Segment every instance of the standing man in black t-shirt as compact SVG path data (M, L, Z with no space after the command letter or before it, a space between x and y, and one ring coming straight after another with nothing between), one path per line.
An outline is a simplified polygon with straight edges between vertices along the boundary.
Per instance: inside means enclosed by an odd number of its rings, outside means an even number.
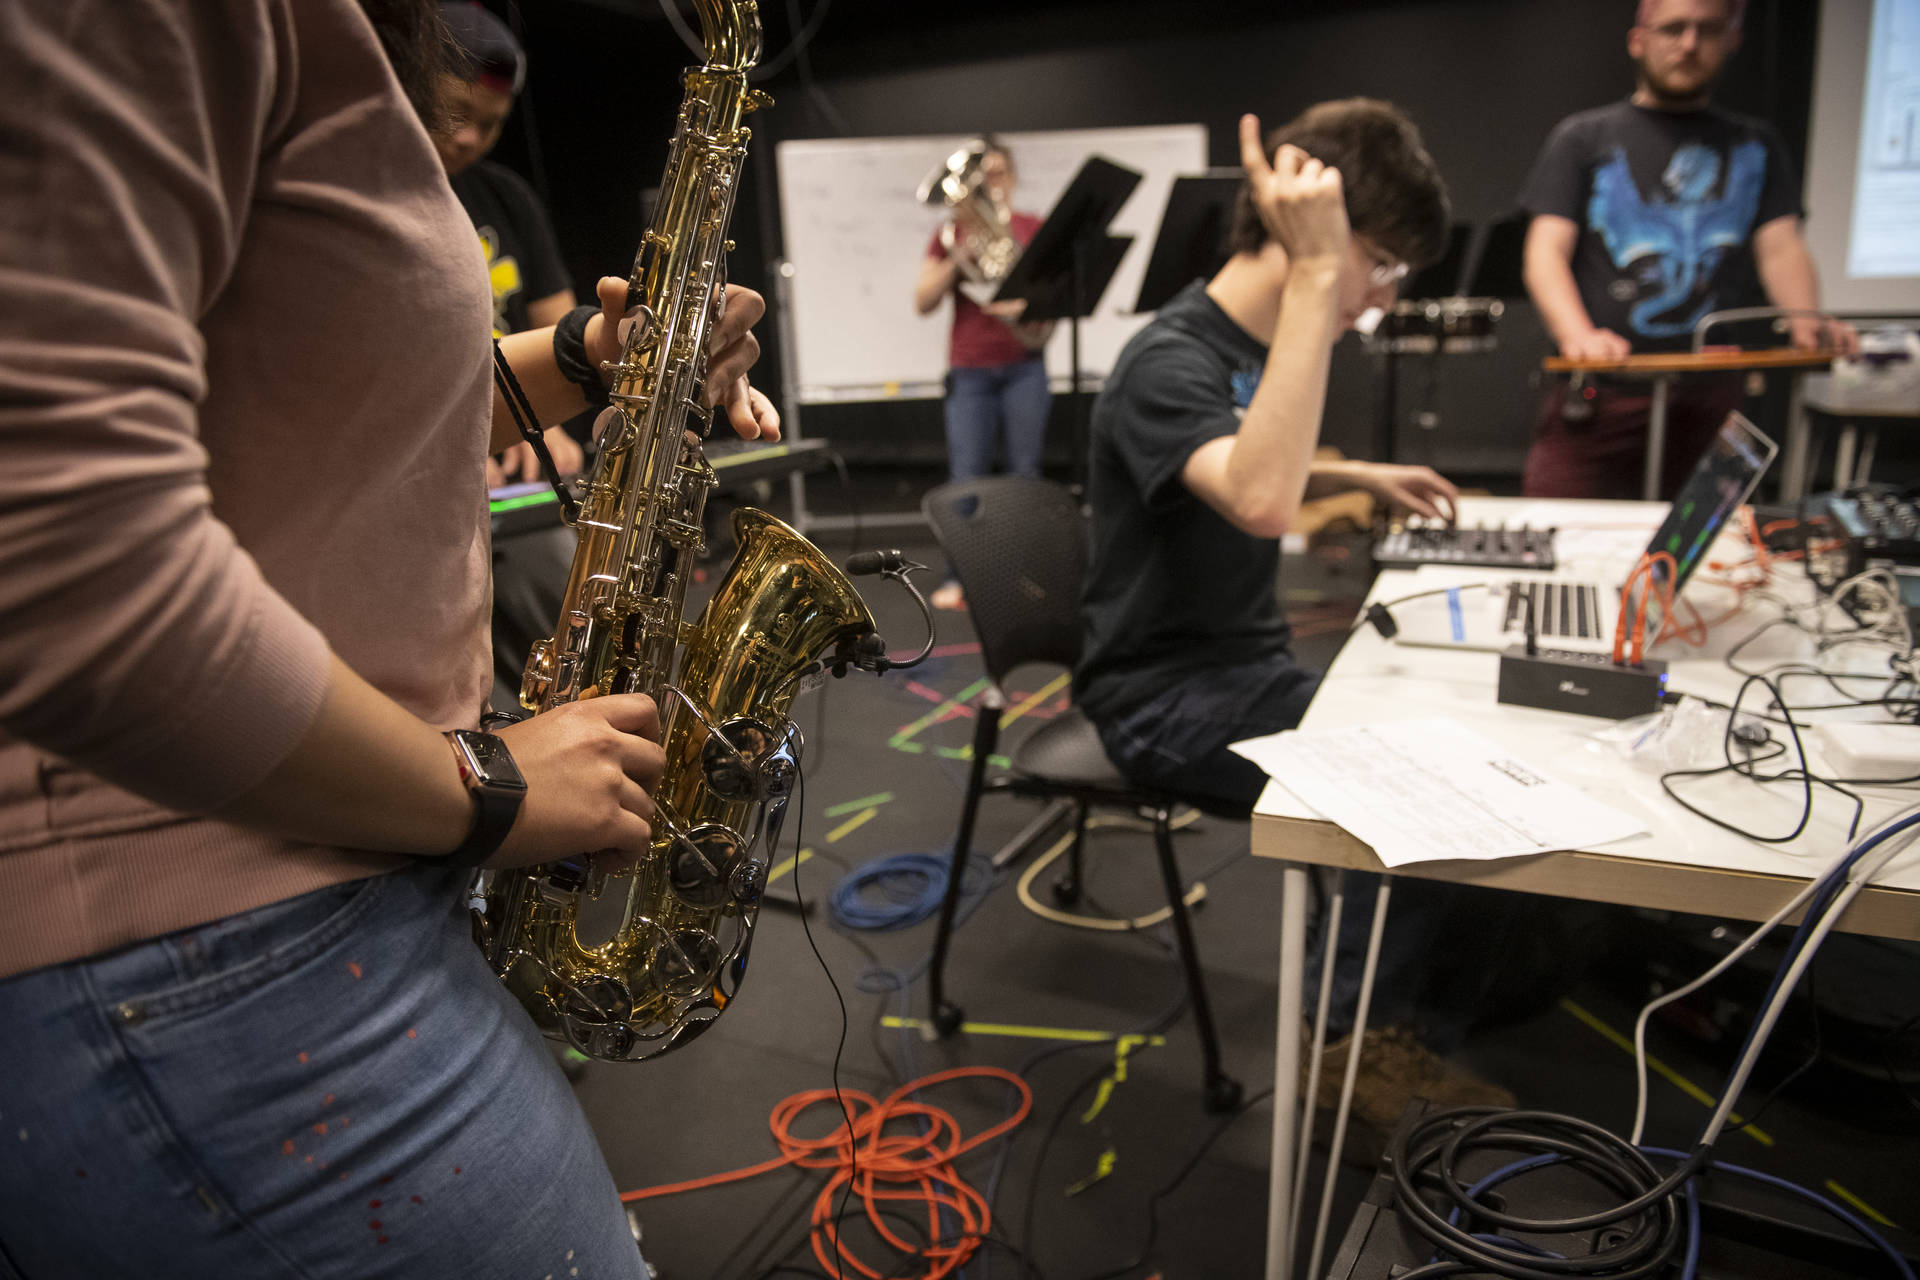
M1240 121L1246 181L1235 209L1230 259L1211 280L1190 285L1125 346L1093 410L1088 493L1093 515L1091 561L1082 599L1085 641L1073 689L1115 763L1132 778L1225 807L1249 811L1266 781L1259 768L1228 750L1229 744L1297 726L1320 677L1295 662L1278 597L1279 541L1307 497L1362 488L1394 509L1451 519L1456 488L1427 467L1314 461L1333 345L1365 309L1391 306L1407 269L1437 259L1447 238L1448 204L1442 181L1411 122L1387 103L1354 99L1316 105L1263 142L1254 116ZM1384 1137L1411 1095L1455 1104L1512 1102L1511 1095L1448 1067L1437 1055L1462 1037L1493 965L1480 953L1504 937L1500 903L1466 903L1454 887L1411 881L1398 891L1377 980L1378 1030L1369 1032L1356 1112ZM1329 1017L1336 1037L1349 1031L1373 898L1352 902L1340 935L1341 974Z
M1525 284L1550 334L1568 359L1619 359L1628 353L1690 350L1694 324L1709 312L1766 303L1783 308L1818 309L1818 280L1802 234L1799 179L1771 125L1711 106L1712 88L1740 42L1744 0L1642 0L1626 46L1639 71L1631 99L1574 115L1557 125L1528 178L1520 203L1532 216L1524 251ZM1645 382L1594 381L1592 398L1570 397L1563 382L1545 395L1524 475L1527 495L1555 497L1636 497L1643 468L1650 394ZM1671 387L1663 474L1671 496L1741 394L1742 374L1683 376ZM1851 348L1857 342L1850 327L1798 315L1790 321L1794 346Z
M578 304L548 214L528 183L517 173L485 158L497 142L526 78L524 49L504 23L474 0L443 0L439 8L458 55L450 60L463 71L443 76L442 97L453 125L433 138L454 191L472 219L485 255L494 298L496 336L555 324ZM488 486L542 477L533 448L522 441L488 463ZM584 459L582 447L563 429L555 425L542 433L559 471L564 475L579 471Z

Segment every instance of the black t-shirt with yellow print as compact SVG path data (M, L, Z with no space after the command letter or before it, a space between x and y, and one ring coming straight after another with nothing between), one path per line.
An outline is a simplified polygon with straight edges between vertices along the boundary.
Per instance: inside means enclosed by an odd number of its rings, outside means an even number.
M485 252L494 300L494 329L497 336L530 328L526 304L572 287L550 220L528 183L512 170L483 159L450 179L452 188L472 220Z

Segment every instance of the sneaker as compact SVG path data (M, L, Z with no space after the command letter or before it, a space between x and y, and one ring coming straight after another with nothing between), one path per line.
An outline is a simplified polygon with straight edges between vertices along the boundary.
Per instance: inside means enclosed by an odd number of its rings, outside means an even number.
M963 611L966 607L964 593L959 583L954 580L949 580L933 591L929 597L929 602L935 609L951 611Z
M1453 1065L1420 1043L1410 1029L1400 1025L1366 1031L1352 1102L1351 1114L1382 1137L1397 1131L1408 1104L1416 1098L1424 1098L1439 1108L1470 1106L1515 1107L1514 1093ZM1351 1036L1325 1048L1316 1102L1321 1108L1336 1109L1352 1040Z

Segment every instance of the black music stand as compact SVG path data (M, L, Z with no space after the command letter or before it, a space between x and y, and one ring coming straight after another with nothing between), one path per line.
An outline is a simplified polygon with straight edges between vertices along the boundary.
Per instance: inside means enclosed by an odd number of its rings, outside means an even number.
M1107 234L1107 227L1143 177L1140 173L1094 155L1085 162L1063 192L994 295L994 301L1027 300L1022 322L1066 319L1070 327L1072 489L1077 495L1084 487L1086 429L1081 381L1079 320L1093 312L1133 238Z
M1194 279L1210 279L1231 256L1228 241L1232 204L1245 178L1239 169L1222 169L1199 175L1184 175L1174 178L1134 309L1137 314L1156 311Z
M1400 290L1401 298L1413 300L1456 296L1466 273L1468 252L1473 240L1473 229L1470 224L1455 223L1450 229L1446 248L1441 258L1410 277ZM1390 340L1379 345L1382 366L1380 415L1376 425L1373 461L1394 462L1397 452L1398 384L1398 345ZM1382 317L1384 325L1392 317Z
M1516 211L1489 225L1466 285L1470 296L1524 301L1528 296L1523 277L1524 242L1532 216L1524 211Z

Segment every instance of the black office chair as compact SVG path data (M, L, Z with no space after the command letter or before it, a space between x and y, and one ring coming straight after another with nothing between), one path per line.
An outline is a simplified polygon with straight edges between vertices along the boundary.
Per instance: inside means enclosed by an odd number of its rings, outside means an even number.
M943 485L927 494L921 506L964 591L991 685L977 705L971 767L931 961L930 980L934 1025L943 1036L960 1026L963 1011L944 996L943 971L981 795L993 790L1073 804L1074 834L1067 877L1056 888L1056 898L1069 902L1078 896L1083 839L1089 808L1098 805L1151 815L1158 858L1204 1058L1204 1103L1209 1111L1231 1110L1242 1096L1239 1084L1222 1072L1216 1035L1172 844L1169 818L1183 798L1130 783L1110 761L1091 722L1074 707L1034 729L1011 754L1011 772L988 782L985 767L997 744L1000 716L1006 705L1003 682L1014 669L1033 661L1073 667L1082 647L1078 596L1088 557L1085 523L1074 498L1060 485L1026 476L997 476Z

